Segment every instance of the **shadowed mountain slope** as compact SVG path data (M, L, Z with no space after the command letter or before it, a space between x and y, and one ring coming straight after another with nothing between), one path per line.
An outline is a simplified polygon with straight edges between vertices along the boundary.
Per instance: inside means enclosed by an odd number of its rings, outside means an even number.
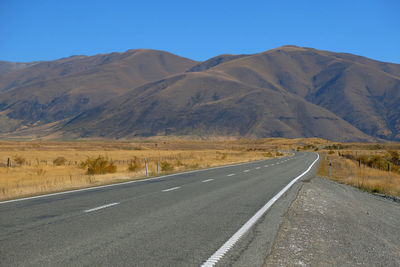
M207 73L189 73L171 77L167 79L140 87L103 105L82 114L69 122L63 127L63 131L74 134L78 137L86 137L95 136L120 138L124 137L166 135L170 134L206 136L215 135L238 136L254 136L295 137L299 136L310 137L314 136L334 139L339 137L343 140L367 140L371 138L332 113L311 103L291 93L276 91L272 88L261 88L251 87L225 77Z

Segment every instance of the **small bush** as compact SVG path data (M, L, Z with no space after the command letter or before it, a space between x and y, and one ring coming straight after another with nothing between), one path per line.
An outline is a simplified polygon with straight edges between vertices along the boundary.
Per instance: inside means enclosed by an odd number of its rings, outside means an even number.
M161 171L172 171L174 168L172 164L166 161L165 161L161 163Z
M273 157L272 153L270 152L265 152L267 153L262 153L262 156L267 157Z
M26 159L20 156L16 156L15 155L14 160L17 164L21 166L22 165L26 162Z
M67 161L66 158L62 157L57 157L57 158L53 160L53 164L56 166L60 166L65 165L66 161Z
M216 153L216 160L225 160L227 157L227 153L222 153L218 151Z
M44 176L44 175L46 172L46 170L38 165L37 167L36 165L36 174L40 176Z
M175 165L178 166L184 166L186 165L179 160L177 160L176 162L175 160Z
M190 163L189 168L194 168L192 169L198 168L201 166L197 163L193 163L195 164L191 164Z
M142 166L142 165L139 159L135 156L128 165L128 171L134 172L139 170Z
M388 157L387 155L388 161L389 161L394 164L396 165L400 165L400 156L398 152L396 151L388 151Z
M278 151L277 153L276 151L276 156L283 156L283 153L282 153Z
M90 175L99 174L114 173L117 171L117 167L115 166L113 162L110 161L106 158L102 156L98 156L97 158L89 158L85 161L81 163L81 167L83 168L87 168L87 172L86 173Z
M327 153L329 154L333 154L336 153L332 150L331 150Z

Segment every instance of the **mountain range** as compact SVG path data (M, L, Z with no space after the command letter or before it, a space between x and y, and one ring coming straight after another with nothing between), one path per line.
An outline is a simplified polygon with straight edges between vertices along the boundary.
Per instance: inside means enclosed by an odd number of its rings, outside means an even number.
M257 54L245 55L221 55L202 62L195 61L162 51L144 49L130 50L123 53L114 53L91 56L74 56L57 60L24 63L0 62L0 138L18 137L65 138L131 138L141 136L182 136L201 137L218 136L241 137L316 137L344 141L368 141L377 140L400 141L400 64L381 62L351 54L332 52L294 46L284 46Z

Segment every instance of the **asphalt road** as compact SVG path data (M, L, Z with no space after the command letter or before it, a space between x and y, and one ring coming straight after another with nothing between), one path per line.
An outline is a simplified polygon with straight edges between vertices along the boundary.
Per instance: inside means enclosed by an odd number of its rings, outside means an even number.
M317 155L313 153L296 153L296 156L255 162L176 175L168 177L89 190L6 203L0 203L0 266L200 266L217 250L262 207L296 177L303 173L316 160ZM312 176L312 170L304 178Z

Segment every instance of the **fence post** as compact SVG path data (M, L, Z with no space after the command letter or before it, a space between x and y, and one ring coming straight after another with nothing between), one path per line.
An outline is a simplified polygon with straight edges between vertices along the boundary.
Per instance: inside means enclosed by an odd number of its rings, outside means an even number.
M391 170L391 166L389 162L388 164L388 172L392 171Z
M359 165L359 169L361 166L361 159L358 160Z
M157 173L159 173L159 161L157 161Z
M146 158L144 158L145 164L146 177L148 177L148 167Z
M7 163L7 167L10 167L11 166L11 162L9 157Z
M330 159L329 164L329 179L331 176L331 171L332 163Z

